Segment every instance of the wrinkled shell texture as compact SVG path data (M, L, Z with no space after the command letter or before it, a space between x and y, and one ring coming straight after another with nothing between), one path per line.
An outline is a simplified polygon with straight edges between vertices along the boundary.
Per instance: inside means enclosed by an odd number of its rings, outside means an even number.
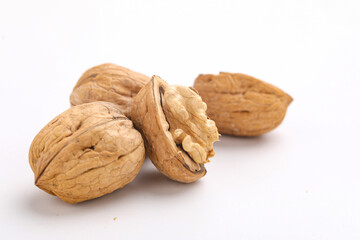
M208 74L204 75L199 75L194 84L194 88L198 91L203 100L208 105L207 113L211 119L215 121L217 127L220 133L241 136L255 136L263 134L270 131L275 128L281 123L285 116L288 105L292 102L292 98L282 90L270 84L264 82L248 75L235 73L221 73L217 75Z
M209 157L214 155L212 145L218 138L218 133L214 122L208 119L205 114L206 106L195 92L189 88L179 87L174 87L169 85L158 77L154 76L151 81L142 89L134 99L134 104L132 105L131 118L135 126L142 133L145 143L147 152L154 165L166 176L176 181L187 183L194 182L206 174L206 170L201 162L207 162ZM191 158L194 157L197 161Z
M105 101L114 103L119 105L121 111L128 117L129 107L132 101L132 99L146 83L150 81L150 77L144 75L123 67L108 63L93 67L85 72L78 81L71 94L70 99L71 106L97 101Z
M115 104L103 102L94 102L73 107L59 115L43 128L34 139L30 148L29 161L35 176L35 184L44 191L57 196L66 202L75 203L102 196L124 186L133 180L139 171L145 157L145 150L141 134L133 128L132 122L125 117Z

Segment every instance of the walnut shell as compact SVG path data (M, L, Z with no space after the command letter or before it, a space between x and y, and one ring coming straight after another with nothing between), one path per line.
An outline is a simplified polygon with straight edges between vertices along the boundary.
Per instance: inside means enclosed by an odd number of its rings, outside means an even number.
M194 87L208 106L207 113L211 119L215 121L220 133L241 136L255 136L263 134L272 130L277 127L281 123L285 116L288 105L292 102L293 98L280 89L272 85L250 76L244 74L220 72L220 75L205 74L207 75L199 75L195 81Z
M219 135L214 122L205 115L206 105L198 94L189 88L178 86L171 86L157 76L154 76L150 82L144 87L140 91L134 99L134 103L131 109L131 118L136 128L142 133L148 155L156 167L165 175L171 179L181 182L189 183L197 180L206 174L204 163L208 162L208 158L214 156L213 146L213 142L218 140Z
M119 107L125 116L129 117L129 104L131 104L132 99L146 83L150 81L150 77L144 75L123 67L108 63L106 64L98 65L86 71L80 78L74 88L70 96L70 102L72 106L95 101L105 101L114 103L119 105Z
M94 102L72 107L55 118L42 129L33 140L29 153L29 159L30 165L35 175L35 185L46 192L57 196L64 201L70 203L75 203L99 197L112 192L117 189L121 188L132 181L138 173L145 157L145 150L141 134L133 128L132 122L125 117L115 104L103 102Z

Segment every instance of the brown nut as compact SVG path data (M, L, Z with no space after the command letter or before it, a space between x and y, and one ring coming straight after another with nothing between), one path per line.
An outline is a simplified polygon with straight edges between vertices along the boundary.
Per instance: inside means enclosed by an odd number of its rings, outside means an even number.
M103 102L94 102L72 107L55 118L42 129L33 140L29 153L29 159L30 165L35 175L35 185L46 192L57 196L64 201L70 203L75 203L99 197L112 192L117 189L121 188L132 181L138 173L145 157L145 150L141 134L133 128L133 123L123 115L115 104Z
M80 78L74 88L70 96L70 102L72 106L95 101L105 101L114 103L119 105L119 107L125 116L129 117L129 104L131 104L132 99L146 83L150 81L150 77L144 75L123 67L108 63L106 64L98 65L86 71Z
M194 84L194 87L208 106L207 113L211 119L215 121L220 133L241 136L255 136L263 134L270 131L275 128L281 123L285 116L288 105L292 102L293 98L280 89L272 85L250 76L244 74L220 72L220 75L205 74L207 75L199 75Z
M134 103L131 109L131 118L136 128L142 133L148 155L156 167L166 176L176 181L187 183L194 182L206 174L204 163L208 162L208 158L214 156L213 143L218 140L218 132L214 122L206 117L206 105L198 94L189 88L180 86L171 86L157 76L154 76L150 82L142 89L134 99Z

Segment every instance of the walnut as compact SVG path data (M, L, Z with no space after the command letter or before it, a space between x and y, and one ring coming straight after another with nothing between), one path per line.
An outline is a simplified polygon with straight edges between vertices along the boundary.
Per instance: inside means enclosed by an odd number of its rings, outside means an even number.
M129 117L129 104L131 104L133 98L146 83L150 81L150 77L144 75L133 71L124 67L118 66L114 64L103 64L94 67L88 70L80 77L71 94L70 98L70 102L72 106L95 101L105 101L118 104L120 109L125 116Z
M165 175L172 179L180 182L189 183L197 180L206 174L204 163L208 162L208 158L214 156L213 142L217 141L219 135L215 123L206 116L206 105L198 94L190 88L179 86L171 86L157 76L154 76L150 82L144 87L140 91L134 99L134 103L131 109L131 118L135 126L142 134L144 139L147 152L154 165Z
M250 76L243 74L221 72L218 76L210 74L201 75L195 80L194 87L208 106L207 113L211 119L215 121L220 133L241 136L255 136L263 134L270 131L280 125L285 116L288 105L293 101L292 97L280 89L272 85Z
M99 197L112 192L117 189L121 188L132 181L138 173L145 157L145 150L141 134L133 128L132 122L126 118L115 104L103 102L93 102L72 107L55 118L42 129L33 140L29 154L29 161L35 176L35 185L46 192L57 196L64 201L70 203L75 203Z

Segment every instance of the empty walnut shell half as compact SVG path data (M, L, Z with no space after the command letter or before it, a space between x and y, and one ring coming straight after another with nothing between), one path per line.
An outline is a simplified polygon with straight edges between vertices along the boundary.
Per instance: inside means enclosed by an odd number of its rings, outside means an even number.
M131 104L132 99L146 83L150 81L150 77L144 75L114 64L106 64L98 65L86 71L80 78L74 88L70 96L70 102L72 106L97 101L105 101L114 103L119 105L119 107L123 114L128 117L129 108L129 104Z
M208 158L214 156L213 143L218 140L219 135L214 122L207 117L206 113L206 105L198 94L190 88L179 86L171 86L157 76L154 76L150 82L142 89L134 99L134 103L131 109L131 118L135 126L142 134L144 139L147 152L154 165L165 175L171 179L181 182L186 183L194 182L206 174L204 163L208 162Z
M35 176L35 185L46 192L57 196L64 201L70 203L75 203L99 197L112 192L117 189L121 188L132 181L138 173L145 157L145 150L141 134L133 128L132 122L125 117L115 104L103 102L94 102L73 107L56 117L41 130L34 139L30 148L29 161Z
M293 98L280 89L272 85L250 76L243 74L222 72L218 75L206 74L198 76L194 83L194 87L208 106L207 113L211 119L215 121L220 133L241 136L255 136L263 134L270 131L280 125L285 116L288 105L292 102Z

